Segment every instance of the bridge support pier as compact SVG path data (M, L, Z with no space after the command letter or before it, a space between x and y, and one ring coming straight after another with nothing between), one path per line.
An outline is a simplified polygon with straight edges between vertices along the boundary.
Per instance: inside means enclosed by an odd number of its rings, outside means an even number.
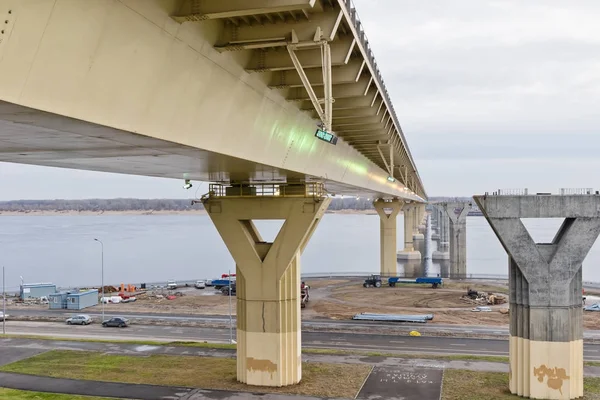
M582 263L600 232L600 196L588 195L572 196L477 196L475 200L509 256L510 324L510 361L509 384L511 393L537 399L574 399L583 396L582 273ZM551 243L535 243L519 218L561 218L566 218Z
M466 218L471 208L471 203L466 203L451 202L447 203L439 203L446 217L449 224L449 238L450 274L450 278L465 278L467 273L466 252Z
M250 385L269 386L283 386L297 384L302 377L301 357L300 280L300 256L332 199L324 197L283 197L269 196L229 198L225 196L205 198L204 206L236 263L237 283L237 380ZM274 242L268 243L262 239L252 220L285 220Z
M417 204L414 209L414 215L415 213L414 222L414 227L413 240L424 240L424 236L423 232L425 231L426 227L424 227L423 223L425 211L425 204Z
M397 260L416 260L421 259L421 253L415 250L413 239L415 231L415 223L416 213L415 209L417 208L418 204L414 202L408 202L403 205L402 209L404 217L404 249L400 252L397 253Z
M402 208L402 202L397 199L386 201L382 199L377 199L373 204L380 218L380 244L381 276L397 276L397 260L396 256L397 248L397 216Z
M432 253L432 260L450 260L449 249L449 219L441 207L435 205L434 212L437 216L438 223L439 235L438 249Z

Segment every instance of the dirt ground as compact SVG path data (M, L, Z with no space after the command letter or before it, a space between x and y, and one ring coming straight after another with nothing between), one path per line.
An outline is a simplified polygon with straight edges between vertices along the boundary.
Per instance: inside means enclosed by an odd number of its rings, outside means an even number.
M367 288L362 287L362 279L333 278L329 279L307 279L306 283L310 286L310 301L302 312L302 319L325 319L346 320L351 319L353 315L364 312L396 314L434 314L433 324L483 325L507 326L509 322L508 314L502 314L499 310L508 308L508 303L500 305L491 306L493 312L474 312L470 310L478 305L460 298L470 288L477 291L507 295L508 290L507 283L499 281L445 282L443 288L434 289L426 286L400 285L395 287ZM107 312L138 312L225 315L229 315L229 298L210 287L202 290L188 287L177 289L184 295L172 300L157 298L155 294L167 294L167 291L150 292L139 296L137 302L122 304L106 304ZM600 329L600 312L584 312L584 328L589 329ZM231 306L234 315L236 311L236 299L232 298ZM34 305L26 307L48 309L45 305Z

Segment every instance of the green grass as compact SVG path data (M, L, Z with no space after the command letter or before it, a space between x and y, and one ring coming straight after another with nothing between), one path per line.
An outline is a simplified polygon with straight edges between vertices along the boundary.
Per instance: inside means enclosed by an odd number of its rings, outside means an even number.
M102 381L192 387L211 389L249 391L247 386L236 381L236 360L231 358L154 355L144 357L136 356L112 355L96 352L68 351L51 351L1 367L1 371L33 375L84 380L98 380ZM284 393L322 397L354 397L367 377L371 367L366 365L312 363L303 363L303 378L300 384L281 388L269 387L252 387L252 391L261 392Z
M68 394L61 394L26 391L0 388L0 399L5 400L112 400L108 398L93 397L83 396L76 396Z
M508 386L508 373L488 372L446 369L444 372L442 400L515 400L523 397L510 394ZM584 395L583 400L600 399L600 378L584 378Z

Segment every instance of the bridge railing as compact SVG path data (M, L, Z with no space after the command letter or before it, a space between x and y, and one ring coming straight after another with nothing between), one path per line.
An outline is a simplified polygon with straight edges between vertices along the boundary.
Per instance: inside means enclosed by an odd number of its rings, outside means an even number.
M234 184L230 185L220 184L210 184L208 196L211 197L299 197L322 197L326 195L323 183L319 182L310 182L301 184L285 183L272 183L250 184Z
M377 82L381 90L381 94L387 106L394 123L397 129L406 153L416 172L416 166L413 157L409 150L406 139L403 133L392 102L390 98L381 73L378 66L361 22L359 18L352 0L340 0L340 2L344 4L350 17L350 21L357 33L358 37L358 41L363 48L366 54L367 63L369 63L372 68L374 74L374 78ZM414 172L417 174L417 178L420 180L418 173Z

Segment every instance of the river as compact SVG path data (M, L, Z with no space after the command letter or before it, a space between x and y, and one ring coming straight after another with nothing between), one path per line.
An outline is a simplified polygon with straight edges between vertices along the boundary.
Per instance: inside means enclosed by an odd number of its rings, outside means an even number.
M93 238L99 238L104 244L105 282L109 284L152 282L164 282L169 279L186 280L214 278L236 267L214 226L206 215L100 215L96 216L0 216L0 266L6 266L6 289L13 291L18 289L21 275L25 282L52 282L62 287L99 285L101 277L101 246ZM302 256L302 273L378 272L379 268L379 220L377 215L347 214L326 214ZM474 274L507 275L507 255L483 217L467 217L467 273ZM526 225L536 240L550 241L561 221L549 220L527 220ZM600 245L595 244L583 265L583 279L588 281L600 282ZM282 224L278 221L257 221L257 225L265 240L272 240ZM399 265L399 270L436 275L441 267L437 262L426 261L426 267ZM401 216L398 220L398 250L403 248L403 221Z

